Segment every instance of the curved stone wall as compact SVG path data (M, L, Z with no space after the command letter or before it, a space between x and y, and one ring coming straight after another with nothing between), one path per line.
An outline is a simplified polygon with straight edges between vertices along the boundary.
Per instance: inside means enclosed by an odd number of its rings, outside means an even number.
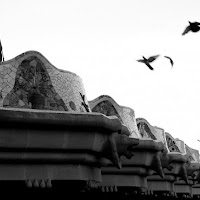
M175 141L176 145L180 151L181 154L186 155L187 154L185 142L184 141L177 138L175 138Z
M87 112L91 111L88 104L85 92L81 78L75 74L71 72L58 69L51 64L43 55L38 52L34 51L28 51L8 61L4 62L0 64L0 107L19 108L24 108L44 110L65 111Z
M165 135L165 130L163 128L156 126L154 126L154 131L155 129L154 135L156 136L157 140L161 141L165 146L168 150L168 148L167 143Z
M189 147L189 146L185 144L186 153L188 156L191 163L199 163L199 154L198 150L193 149Z
M165 132L166 136L167 145L170 152L176 152L181 153L181 152L178 146L176 141L169 133Z
M134 110L128 107L118 105L114 100L113 98L107 95L101 95L93 100L89 101L90 109L91 107L92 112L98 112L104 114L108 116L114 115L118 117L122 123L126 125L130 132L132 137L142 138L139 132L138 131L136 123Z
M158 140L157 139L155 136L155 132L154 127L151 126L148 122L148 121L143 118L137 118L136 121L138 130L139 130L140 135L144 138L150 138L154 140Z

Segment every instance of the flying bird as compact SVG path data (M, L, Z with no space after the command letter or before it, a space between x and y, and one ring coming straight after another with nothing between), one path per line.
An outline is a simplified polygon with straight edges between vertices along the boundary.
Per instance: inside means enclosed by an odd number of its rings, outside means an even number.
M156 56L152 56L148 58L148 59L143 56L143 59L140 59L136 61L141 62L145 64L149 67L150 70L154 70L153 67L148 63L154 62L152 61L156 60L159 55L154 55Z
M172 59L170 57L166 56L163 56L168 59L169 59L172 66L173 68L174 63Z
M189 20L189 25L187 26L182 34L183 35L187 34L189 31L196 32L198 32L200 29L200 23L198 22L190 22Z

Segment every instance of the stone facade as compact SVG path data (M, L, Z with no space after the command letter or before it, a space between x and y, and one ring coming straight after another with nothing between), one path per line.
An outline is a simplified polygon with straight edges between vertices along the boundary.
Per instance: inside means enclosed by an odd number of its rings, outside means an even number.
M35 51L29 51L22 54L11 60L4 62L0 64L0 107L15 108L23 108L43 110L66 111L86 112L90 112L85 92L81 78L75 74L67 71L60 70L55 67L43 56L39 53Z
M199 160L199 152L189 147L181 140L175 139L161 128L152 125L143 118L135 118L134 110L128 107L118 105L110 96L102 95L88 103L82 81L76 74L55 68L46 58L36 51L30 51L20 55L13 59L0 64L0 113L1 127L0 136L1 140L0 145L1 149L0 180L15 180L25 181L27 187L51 187L51 181L61 181L65 186L64 192L70 192L75 188L81 191L92 191L95 197L101 195L100 191L111 193L120 191L118 196L109 194L109 198L121 196L122 192L127 195L122 198L144 199L161 198L168 199L185 195L189 197L200 195L199 186L196 182L200 183ZM99 199L105 198L103 194ZM105 117L113 115L117 117ZM92 113L97 112L103 114Z
M131 134L130 136L132 137L141 138L141 136L138 130L136 122L134 110L128 107L118 105L114 100L113 98L107 95L102 95L93 100L89 101L90 109L91 107L92 112L96 112L104 114L108 116L112 116L113 115L118 117L122 123L126 125L129 130Z
M167 141L166 140L165 134L165 130L163 128L156 126L154 126L154 130L155 130L154 134L158 141L160 141L164 144L168 151Z
M176 141L169 133L165 132L166 136L167 145L170 152L176 152L181 153L181 152L178 146Z
M154 134L155 131L153 127L143 118L138 118L136 119L137 127L138 129L140 134L142 137L143 138L150 138L154 140L156 140L157 139Z

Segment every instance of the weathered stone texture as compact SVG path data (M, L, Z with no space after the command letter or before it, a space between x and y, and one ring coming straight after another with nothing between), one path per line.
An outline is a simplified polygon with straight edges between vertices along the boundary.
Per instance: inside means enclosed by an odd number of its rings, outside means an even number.
M40 53L33 51L28 52L24 53L9 61L4 62L0 67L0 107L24 108L44 110L67 111L90 112L85 93L82 81L76 74L66 71L60 70L56 68L47 61ZM84 99L82 98L84 95Z

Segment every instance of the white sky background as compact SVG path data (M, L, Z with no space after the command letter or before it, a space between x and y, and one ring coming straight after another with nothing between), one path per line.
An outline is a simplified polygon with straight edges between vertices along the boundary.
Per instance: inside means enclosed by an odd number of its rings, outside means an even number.
M5 60L9 60L26 51L35 50L44 55L52 64L58 68L73 72L82 78L88 101L102 95L109 95L120 105L134 108L136 117L142 117L148 120L150 124L163 128L174 137L182 140L191 147L200 150L200 143L196 141L200 138L200 59L200 33L194 33L190 32L184 36L181 35L189 21L200 21L200 0L194 0L97 0L14 0L1 1L1 8L0 17L1 21L0 38L2 43ZM145 64L135 61L143 56L147 57L160 54L159 58L152 63L154 71L149 70ZM164 55L170 56L175 63L172 69L169 60Z

